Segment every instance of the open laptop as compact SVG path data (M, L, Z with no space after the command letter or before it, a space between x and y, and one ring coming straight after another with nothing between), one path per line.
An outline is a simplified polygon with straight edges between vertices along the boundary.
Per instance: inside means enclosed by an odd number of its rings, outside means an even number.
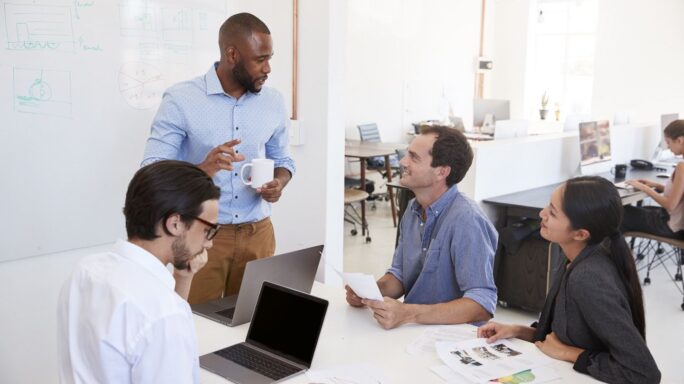
M328 306L328 301L266 281L263 285L245 341L200 357L200 366L205 369L236 383L262 384L279 382L306 371L311 365Z
M229 326L237 326L250 321L263 281L269 281L308 293L312 287L323 249L323 245L313 247L253 261L247 262L240 289L238 294L199 304L191 305L192 311L196 314Z

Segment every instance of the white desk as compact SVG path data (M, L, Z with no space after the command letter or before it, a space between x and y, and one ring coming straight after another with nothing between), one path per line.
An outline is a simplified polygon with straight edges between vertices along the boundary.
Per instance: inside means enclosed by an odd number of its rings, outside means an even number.
M367 362L382 369L391 383L446 383L430 370L431 366L442 364L436 354L412 356L406 352L406 346L421 335L430 326L418 325L407 325L388 331L382 329L372 317L371 313L366 309L353 308L346 304L343 289L328 286L315 282L312 294L329 300L329 305L324 325L313 360L312 369L329 369L341 364ZM225 326L199 316L195 316L200 356L244 340L250 324L232 328ZM571 364L555 360L554 367L566 382L578 383L595 382L591 377L574 372ZM226 383L226 379L201 369L201 383ZM285 382L288 383L308 383L306 374L301 374ZM533 344L518 340L514 341L521 349L536 348ZM477 329L469 325L462 325L467 328Z

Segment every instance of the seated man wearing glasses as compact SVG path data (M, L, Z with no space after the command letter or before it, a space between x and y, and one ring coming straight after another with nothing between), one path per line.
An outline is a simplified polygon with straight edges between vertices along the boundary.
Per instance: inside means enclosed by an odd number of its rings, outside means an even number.
M124 209L128 241L117 240L113 251L85 257L77 265L71 277L62 288L58 308L58 345L60 364L60 382L65 383L186 383L199 382L197 343L191 310L186 300L194 274L207 263L207 251L219 229L217 225L219 190L207 174L195 166L184 162L169 160L154 163L139 170L129 184ZM173 274L167 267L168 263L174 267Z

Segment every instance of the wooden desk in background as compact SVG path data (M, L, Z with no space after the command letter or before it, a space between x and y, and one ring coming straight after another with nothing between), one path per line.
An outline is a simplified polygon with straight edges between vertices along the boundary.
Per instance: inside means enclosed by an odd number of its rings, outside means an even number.
M394 143L372 142L365 142L354 140L345 140L345 157L356 158L360 159L360 189L365 190L366 168L366 159L374 157L384 157L385 161L385 167L387 174L388 183L392 181L392 170L390 164L390 155L395 154L397 149L407 146L406 144ZM391 206L392 216L394 226L397 226L397 220L395 207L394 194L392 189L388 187L388 192ZM366 223L365 206L365 201L361 201L361 217L364 224ZM362 235L365 235L365 228L362 224Z

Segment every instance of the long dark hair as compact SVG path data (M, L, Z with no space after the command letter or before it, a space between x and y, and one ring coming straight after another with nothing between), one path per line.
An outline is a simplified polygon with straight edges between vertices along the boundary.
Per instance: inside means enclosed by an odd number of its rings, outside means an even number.
M585 176L571 179L566 182L562 201L563 211L568 218L573 229L585 229L590 233L589 244L597 244L603 242L606 238L610 238L610 250L609 257L619 272L629 295L629 301L633 322L645 341L645 319L642 292L633 256L623 236L619 231L623 217L623 208L620 196L612 183L604 178L593 176Z

